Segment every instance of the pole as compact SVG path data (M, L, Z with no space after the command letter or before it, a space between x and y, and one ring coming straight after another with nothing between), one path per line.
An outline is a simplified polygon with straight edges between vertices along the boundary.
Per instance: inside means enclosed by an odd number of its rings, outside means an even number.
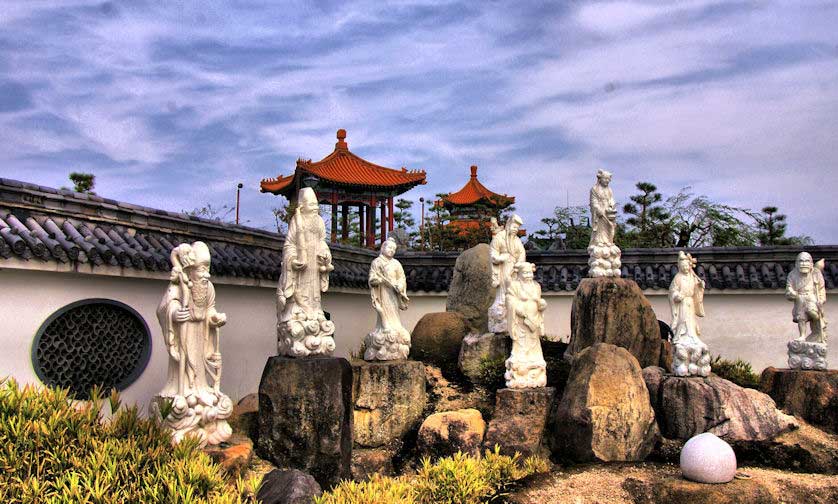
M420 197L421 209L420 232L420 247L424 252L425 245L424 222L424 201L425 203L424 197Z
M240 191L243 187L243 183L238 183L237 185L236 198L236 223L238 226L240 219L239 220L240 211L239 213L240 205Z

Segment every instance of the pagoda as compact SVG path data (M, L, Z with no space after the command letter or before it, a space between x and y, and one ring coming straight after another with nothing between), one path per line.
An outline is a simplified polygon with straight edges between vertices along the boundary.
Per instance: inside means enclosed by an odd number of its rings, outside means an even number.
M470 179L459 191L451 193L435 203L447 209L450 215L450 220L447 225L456 228L462 232L466 232L470 230L477 230L483 227L489 228L491 217L498 217L501 211L515 203L515 197L496 193L488 189L478 180L477 173L478 169L477 165L472 165Z
M358 207L360 237L359 246L371 248L376 247L375 210L380 209L380 228L379 239L382 244L394 226L394 198L419 184L426 184L426 173L422 170L393 169L374 164L351 152L346 141L346 130L339 128L334 151L320 161L297 159L295 173L286 176L264 179L260 182L260 191L285 196L291 203L296 200L297 194L302 187L313 187L320 204L331 205L331 242L338 242L338 208L340 208L340 236L345 242L349 236L349 206Z

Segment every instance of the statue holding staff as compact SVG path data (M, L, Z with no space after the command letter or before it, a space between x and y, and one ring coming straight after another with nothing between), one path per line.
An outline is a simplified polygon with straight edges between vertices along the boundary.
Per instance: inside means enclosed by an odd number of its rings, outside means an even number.
M410 332L402 326L399 311L407 309L409 301L406 291L407 290L405 273L399 261L394 258L397 245L393 239L388 239L382 244L380 256L372 261L368 280L372 304L377 314L376 327L365 339L364 359L369 361L376 360L391 360L406 359L410 349Z
M503 228L498 228L493 225L494 234L490 246L490 257L492 265L492 286L496 288L496 297L488 312L488 328L490 332L497 334L507 332L506 297L506 288L516 263L526 261L526 252L518 233L523 221L518 215L512 215L506 222Z
M822 258L815 264L810 253L802 252L796 257L795 268L788 275L785 295L787 299L794 302L792 313L793 320L798 326L798 338L788 343L788 362L790 368L825 370L827 366L826 358L827 348L827 321L825 316L826 290L823 274L825 263Z

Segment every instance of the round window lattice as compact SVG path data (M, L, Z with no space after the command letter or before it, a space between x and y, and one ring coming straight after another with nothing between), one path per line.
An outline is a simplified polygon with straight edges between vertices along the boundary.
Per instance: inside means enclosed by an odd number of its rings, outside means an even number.
M127 305L111 300L94 299L76 302L63 308L51 316L38 331L32 350L33 363L37 374L45 384L67 388L76 399L88 399L91 388L96 384L106 390L114 388L121 390L131 384L142 372L149 360L151 344L148 328L140 315Z

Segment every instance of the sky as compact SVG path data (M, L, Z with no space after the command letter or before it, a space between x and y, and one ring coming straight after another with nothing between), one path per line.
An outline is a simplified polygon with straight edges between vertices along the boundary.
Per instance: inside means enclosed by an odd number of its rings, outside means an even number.
M101 196L172 211L235 204L236 183L243 182L241 220L254 227L274 228L271 210L282 198L257 191L260 179L292 172L297 158L319 160L333 151L336 130L345 127L350 150L372 162L394 168L425 169L429 182L406 193L418 215L418 198L457 190L468 180L470 164L478 164L480 180L492 190L516 196L516 208L530 231L558 205L585 205L598 168L611 171L618 206L626 202L638 180L654 182L666 197L688 186L718 202L755 209L772 204L788 215L789 234L808 234L819 244L838 244L838 2L834 1L502 1L308 2L280 1L192 2L3 0L0 4L0 176L59 188L72 170L94 173Z

